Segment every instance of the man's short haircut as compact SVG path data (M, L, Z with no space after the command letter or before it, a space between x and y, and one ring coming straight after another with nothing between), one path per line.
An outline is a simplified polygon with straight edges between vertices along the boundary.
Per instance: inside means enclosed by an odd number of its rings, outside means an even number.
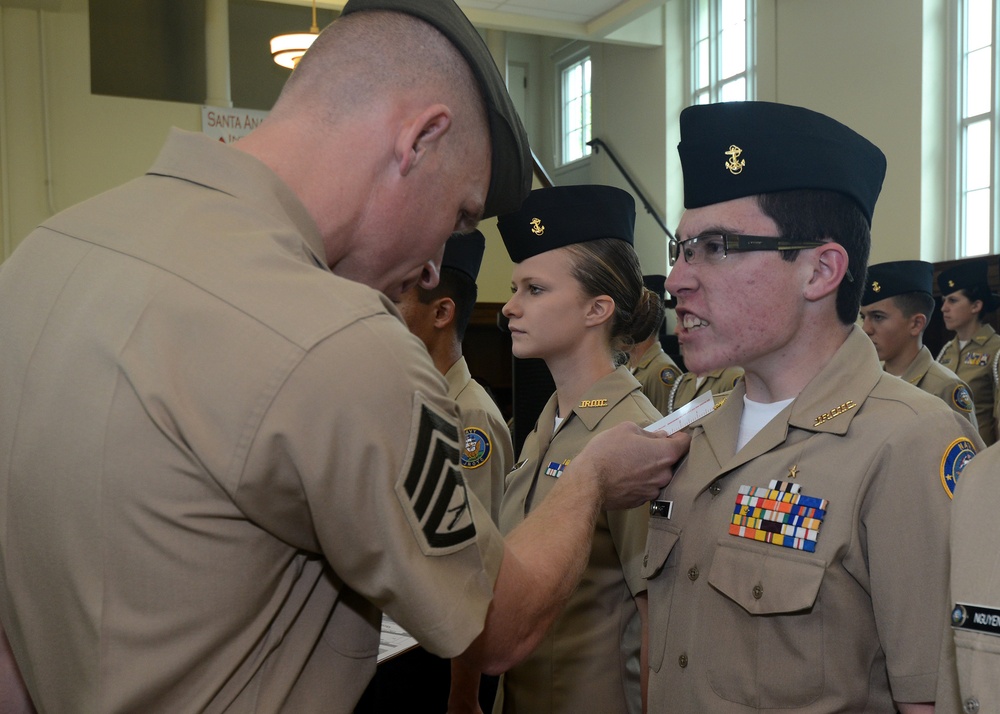
M929 323L935 308L935 301L933 297L927 293L923 292L911 292L897 295L892 298L896 306L902 313L904 317L909 318L916 314L920 314L924 315Z
M421 304L429 304L433 301L443 297L449 297L455 304L455 317L453 323L458 341L463 341L477 301L478 293L476 282L466 273L457 269L444 266L440 272L440 281L435 288L428 290L421 287L417 287L417 296Z
M855 200L843 193L825 190L801 189L757 195L758 204L763 213L775 221L780 236L801 241L817 240L837 242L848 252L850 279L846 275L838 289L836 303L838 318L846 325L854 324L857 318L864 289L871 242L871 233L867 218ZM782 258L793 262L800 251L782 251Z

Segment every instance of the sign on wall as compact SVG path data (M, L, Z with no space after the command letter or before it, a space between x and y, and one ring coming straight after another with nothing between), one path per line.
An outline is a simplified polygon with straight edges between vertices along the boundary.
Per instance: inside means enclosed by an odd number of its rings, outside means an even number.
M267 116L268 112L259 110L202 106L202 132L212 138L227 143L231 143L244 136L257 126Z

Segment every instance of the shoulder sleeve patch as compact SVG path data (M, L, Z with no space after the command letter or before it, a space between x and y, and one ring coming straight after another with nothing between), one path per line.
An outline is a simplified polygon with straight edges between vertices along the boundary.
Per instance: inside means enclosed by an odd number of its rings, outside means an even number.
M966 465L976 454L976 446L968 439L963 437L954 440L946 449L941 462L940 473L942 484L949 498L953 498L960 475Z
M965 385L960 384L955 386L952 395L953 404L956 408L967 413L971 412L973 408L973 401L970 393Z
M474 540L476 533L469 506L465 482L461 472L458 427L450 418L434 409L419 393L415 396L410 435L410 446L406 465L402 470L395 490L423 552L428 555L444 555L462 549Z
M680 374L679 370L673 367L667 367L662 369L659 376L662 383L668 386L672 386L676 381Z
M492 449L491 443L485 431L475 427L469 427L464 430L464 447L461 454L461 464L464 469L476 469L489 461Z

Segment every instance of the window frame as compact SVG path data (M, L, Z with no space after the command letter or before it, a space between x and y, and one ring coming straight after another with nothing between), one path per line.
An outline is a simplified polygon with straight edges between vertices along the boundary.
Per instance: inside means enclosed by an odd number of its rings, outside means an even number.
M953 5L954 10L949 19L951 71L948 75L951 79L949 115L949 210L950 229L946 237L946 254L953 259L984 256L997 253L1000 247L996 229L1000 215L1000 198L997 190L1000 185L1000 162L997 157L1000 146L998 99L998 33L998 0L985 0L991 6L989 76L988 84L991 94L985 111L966 116L970 91L968 80L968 38L969 0L962 0ZM969 128L984 121L989 122L988 135L990 145L988 153L989 164L984 173L989 177L987 206L988 210L986 246L981 250L970 250L970 229L968 217L968 178L970 174L968 140Z
M694 105L728 100L723 90L741 79L745 80L742 100L750 100L756 96L757 73L756 34L757 5L756 0L744 0L744 62L742 71L724 77L720 76L723 61L722 52L723 47L722 36L725 28L721 27L722 5L727 0L690 0L689 13L690 52L689 103ZM707 84L699 86L703 59L708 61ZM703 37L702 30L708 32Z
M560 59L556 64L555 68L558 91L558 140L557 153L559 167L567 166L588 159L593 153L592 148L585 143L593 138L593 58L589 45L578 49L571 54ZM570 132L567 128L567 119L566 74L573 68L583 63L590 63L589 83L582 95L589 104L589 122L573 129L584 131L584 140L582 148L582 155L572 158L567 158L567 139Z

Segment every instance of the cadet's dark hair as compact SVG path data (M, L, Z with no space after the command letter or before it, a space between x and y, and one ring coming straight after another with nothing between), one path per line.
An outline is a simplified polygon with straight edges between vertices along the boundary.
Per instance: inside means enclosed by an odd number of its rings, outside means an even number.
M624 364L627 359L627 353L635 343L644 339L657 329L663 318L663 307L658 295L644 287L641 268L637 255L630 244L623 240L609 238L588 241L565 246L572 255L572 274L580 283L584 293L590 297L608 295L614 300L615 308L610 330L610 345L615 354L616 364Z
M456 305L454 324L457 338L460 342L464 340L465 333L472 316L478 295L477 285L468 274L463 271L444 266L440 270L440 279L438 285L430 290L418 287L417 292L418 300L425 305L441 297L450 297Z
M904 317L909 318L916 314L923 314L929 323L935 308L935 302L933 297L927 293L921 292L911 292L897 295L893 297L893 301Z
M845 276L838 289L836 302L838 318L845 324L853 324L856 320L864 290L871 240L870 227L861 209L853 199L842 193L823 190L802 189L757 195L757 202L763 213L775 221L781 236L798 240L819 240L837 242L847 251L851 281ZM783 251L782 258L793 262L800 251Z
M984 323L988 315L994 310L994 305L990 287L987 285L977 285L967 288L963 288L959 290L970 302L982 301L982 308L976 316L979 323Z

